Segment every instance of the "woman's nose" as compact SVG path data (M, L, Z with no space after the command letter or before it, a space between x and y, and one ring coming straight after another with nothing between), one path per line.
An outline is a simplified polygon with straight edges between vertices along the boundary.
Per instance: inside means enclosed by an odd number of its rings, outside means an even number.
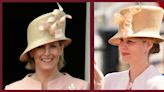
M127 45L125 41L121 41L119 45L119 47L122 51L122 49L126 49L127 47Z
M45 53L43 54L48 55L50 54L50 50L49 46L45 46Z

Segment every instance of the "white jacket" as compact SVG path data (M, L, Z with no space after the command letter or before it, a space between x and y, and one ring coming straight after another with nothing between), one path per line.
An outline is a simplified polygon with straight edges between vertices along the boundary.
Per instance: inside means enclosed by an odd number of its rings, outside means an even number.
M131 86L131 90L164 90L164 77L163 75L159 73L155 67L151 65L152 66L150 66L142 73L135 79ZM129 85L129 70L126 71L113 73L111 73L107 74L104 79L103 90L127 90Z

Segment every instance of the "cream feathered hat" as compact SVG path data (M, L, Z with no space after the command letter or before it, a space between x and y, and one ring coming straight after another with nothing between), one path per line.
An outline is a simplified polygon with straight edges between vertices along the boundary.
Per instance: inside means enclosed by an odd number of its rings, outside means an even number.
M33 20L29 25L27 31L27 39L28 45L24 52L21 55L19 59L21 60L19 61L28 61L29 56L27 54L29 51L42 45L52 42L57 41L61 41L64 45L65 46L69 45L71 43L71 39L66 37L65 35L66 19L66 18L70 18L70 19L72 18L71 15L65 14L65 12L64 12L62 7L57 3L59 8L60 9L54 9L53 12L47 13L40 16Z
M155 6L151 6L143 5L141 6L132 6L122 9L119 14L115 14L115 21L118 25L119 26L119 30L113 37L108 40L109 43L113 45L118 45L120 42L120 38L140 37L152 38L151 39L156 43L158 43L164 40L160 35L160 29L164 12L164 10L162 8Z

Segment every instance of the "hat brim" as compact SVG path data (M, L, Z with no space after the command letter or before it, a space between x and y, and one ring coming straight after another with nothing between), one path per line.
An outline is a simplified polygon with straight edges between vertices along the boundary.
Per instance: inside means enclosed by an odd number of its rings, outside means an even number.
M127 36L126 38L142 38L140 37L145 38L154 38L152 40L156 43L158 43L164 41L164 38L158 34L156 33L154 32L156 31L150 30L152 31L148 30L150 31L141 31ZM108 44L109 43L113 45L118 46L120 42L120 39L124 37L122 36L121 32L117 32L119 33L116 33L113 37L108 40Z
M25 50L20 56L19 60L23 62L29 61L28 60L29 56L27 54L29 51L33 49L48 43L55 42L55 41L59 41L64 44L64 47L68 46L72 41L70 38L64 38L60 39L50 39L52 40L46 39L42 39L38 41L34 42L33 43L33 44L28 45L28 46Z

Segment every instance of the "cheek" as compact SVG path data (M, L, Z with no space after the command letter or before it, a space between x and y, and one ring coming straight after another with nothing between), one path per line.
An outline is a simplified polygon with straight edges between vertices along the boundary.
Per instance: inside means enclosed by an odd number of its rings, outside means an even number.
M51 52L54 56L60 56L61 52L59 49L52 49Z
M33 53L32 53L34 58L36 59L43 54L43 51L39 50L34 50Z
M130 49L133 55L136 56L143 56L143 55L145 52L145 48L142 46L134 46L134 47Z

